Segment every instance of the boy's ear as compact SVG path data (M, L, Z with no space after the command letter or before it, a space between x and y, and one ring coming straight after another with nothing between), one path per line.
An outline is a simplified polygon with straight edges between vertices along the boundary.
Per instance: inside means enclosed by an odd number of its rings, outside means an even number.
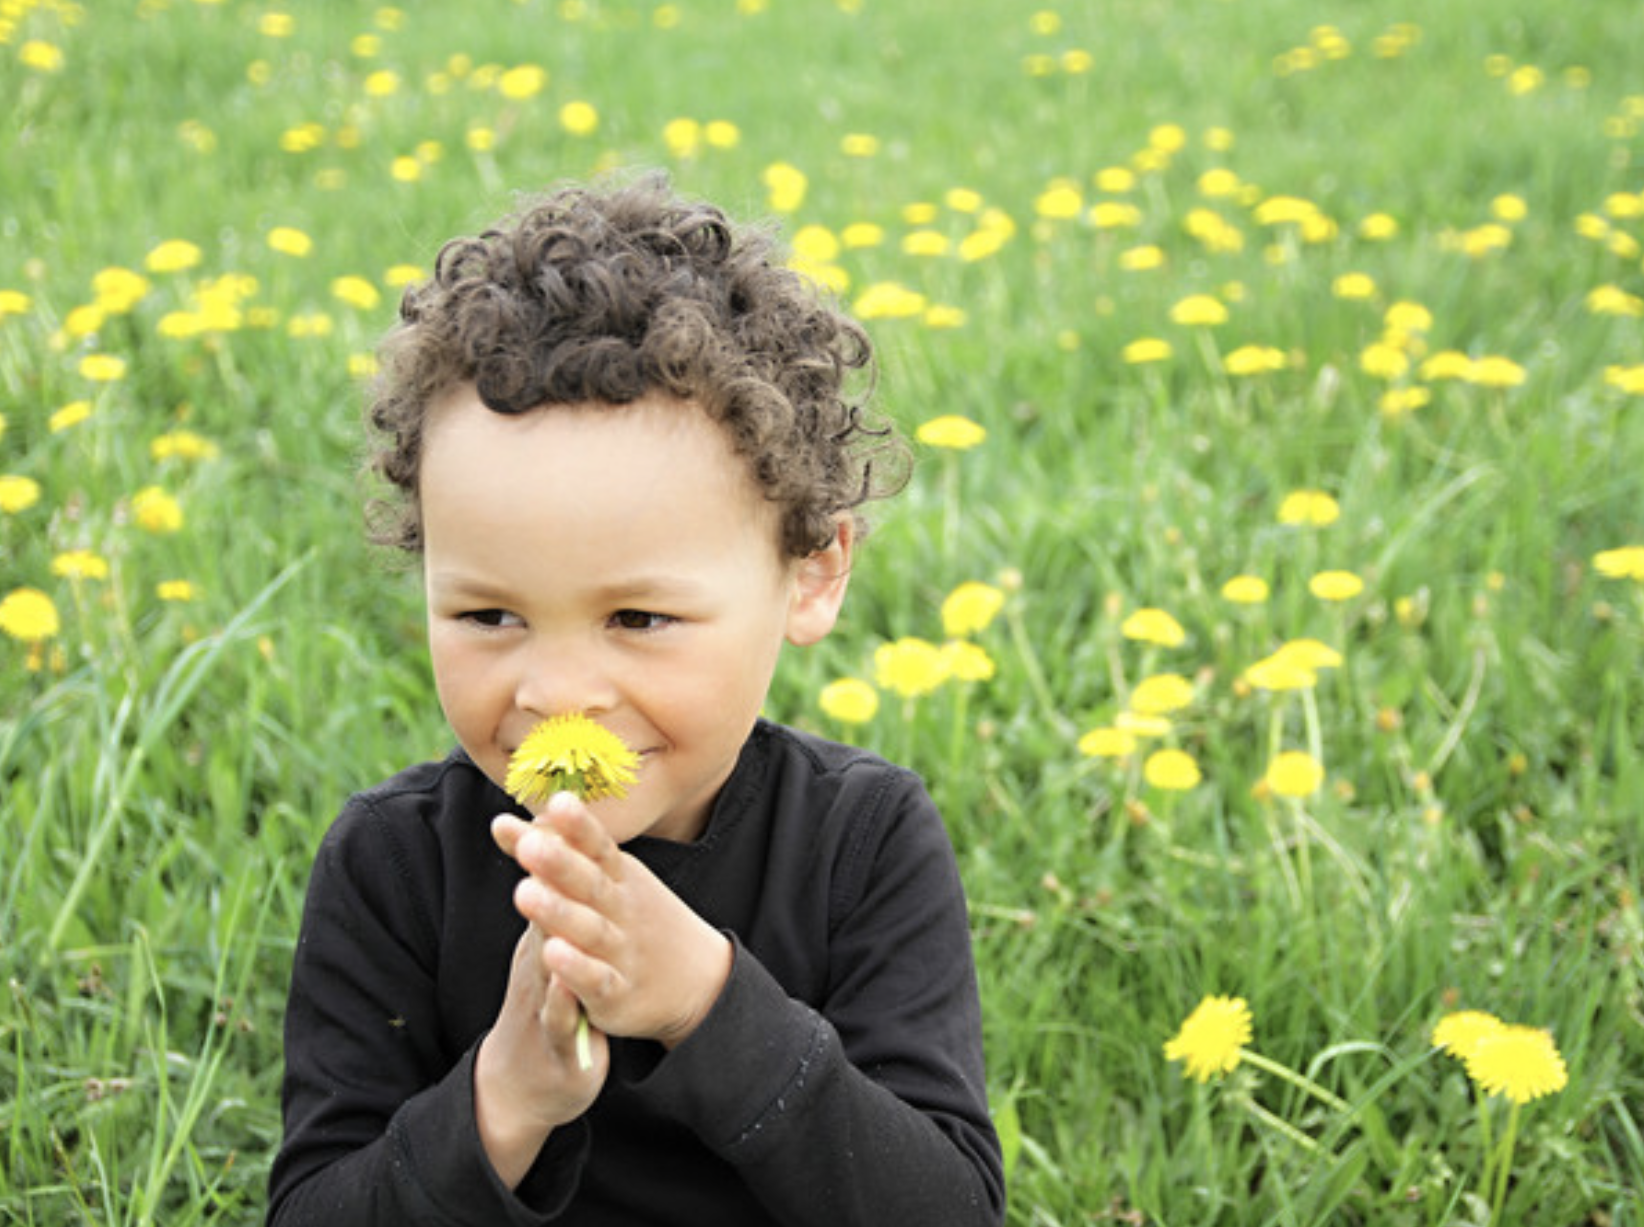
M838 517L835 537L829 545L799 560L796 565L793 595L788 614L786 633L787 641L797 646L806 646L821 640L834 627L848 584L855 541L855 520L847 513Z

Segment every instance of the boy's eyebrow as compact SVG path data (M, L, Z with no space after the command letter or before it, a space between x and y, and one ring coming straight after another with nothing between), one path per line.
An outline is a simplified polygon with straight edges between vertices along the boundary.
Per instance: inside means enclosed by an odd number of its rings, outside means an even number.
M707 586L691 577L661 573L641 573L615 579L589 589L588 594L598 602L619 603L629 600L683 599L702 596ZM507 601L517 595L510 587L485 576L471 575L456 571L430 571L427 585L430 590L461 595L466 599Z

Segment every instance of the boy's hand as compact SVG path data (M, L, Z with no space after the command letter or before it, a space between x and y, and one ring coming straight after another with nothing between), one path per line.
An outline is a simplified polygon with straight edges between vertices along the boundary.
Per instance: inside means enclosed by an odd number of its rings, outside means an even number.
M524 1178L550 1131L582 1115L597 1096L608 1070L608 1047L602 1034L591 1033L592 1068L582 1070L576 1054L576 1035L581 1007L572 992L543 969L543 933L530 925L516 945L503 1007L476 1055L474 1078L475 1111L482 1143L500 1179L512 1189Z
M537 954L544 979L556 980L579 999L595 1029L614 1035L653 1039L670 1048L688 1037L708 1014L728 978L733 954L728 939L696 914L640 862L622 851L584 803L568 793L556 794L533 824L502 815L493 824L493 835L529 874L516 891L516 906L543 939Z

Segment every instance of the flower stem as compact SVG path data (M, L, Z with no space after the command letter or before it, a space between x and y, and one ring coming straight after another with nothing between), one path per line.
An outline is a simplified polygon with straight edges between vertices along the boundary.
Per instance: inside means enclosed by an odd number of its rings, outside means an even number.
M1322 1149L1317 1141L1278 1116L1250 1097L1244 1097L1241 1102L1243 1107L1259 1122L1268 1126L1297 1145L1314 1154L1319 1153Z
M1299 1073L1248 1048L1241 1048L1240 1060L1286 1081L1335 1110L1344 1114L1350 1114L1352 1110L1350 1104Z
M1515 1101L1510 1108L1505 1134L1503 1138L1490 1219L1491 1224L1500 1224L1512 1162L1521 1105Z
M579 1071L588 1072L593 1068L593 1060L591 1051L590 1024L585 1010L579 1009L578 1021L575 1037L575 1050Z

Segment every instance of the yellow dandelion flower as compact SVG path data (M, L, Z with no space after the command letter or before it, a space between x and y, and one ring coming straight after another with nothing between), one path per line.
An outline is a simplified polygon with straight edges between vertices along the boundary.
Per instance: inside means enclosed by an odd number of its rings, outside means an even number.
M1150 786L1165 791L1189 791L1202 782L1202 773L1193 758L1185 752L1174 748L1155 750L1143 763L1143 777Z
M1430 310L1422 304L1407 300L1400 300L1389 306L1383 317L1384 325L1390 330L1402 334L1431 332L1433 324L1433 318Z
M7 514L17 514L36 504L41 496L41 486L34 478L18 475L2 475L0 479L0 512Z
M1431 1038L1434 1046L1460 1059L1467 1059L1481 1038L1499 1032L1505 1025L1498 1017L1482 1011L1463 1010L1445 1015L1434 1027Z
M334 297L348 305L366 311L373 310L380 304L381 294L374 284L365 278L357 275L345 275L334 279L331 284L331 291Z
M74 580L90 579L101 580L108 578L109 568L106 559L90 550L78 549L59 553L53 558L51 566L53 575Z
M900 247L904 254L934 257L947 254L952 244L948 236L940 231L926 228L913 231L903 237Z
M159 582L156 586L156 595L161 601L173 603L184 603L196 600L200 594L198 586L191 581L184 579L174 579Z
M1612 284L1607 284L1595 288L1586 295L1585 302L1587 309L1591 314L1631 317L1644 316L1644 298L1627 292L1620 287Z
M788 163L779 161L768 166L762 173L761 178L767 190L768 205L774 212L787 214L796 212L802 204L808 188L808 177L798 168Z
M580 712L554 715L533 728L511 755L504 788L520 804L528 808L546 802L555 792L570 791L585 800L625 797L628 786L636 781L639 756L616 734Z
M895 282L878 282L868 286L855 299L853 305L854 312L860 319L869 320L883 318L908 318L922 315L929 305L925 295Z
M1186 634L1179 622L1168 612L1159 608L1144 607L1133 612L1121 623L1121 633L1125 638L1166 647L1176 647L1185 642Z
M182 508L174 496L157 486L151 486L141 489L132 499L131 510L134 521L145 531L156 534L171 534L180 530L184 520Z
M1401 418L1429 404L1432 398L1430 389L1420 386L1412 386L1400 388L1392 388L1382 393L1378 401L1378 409L1384 416L1394 419Z
M1604 577L1628 579L1644 582L1644 545L1630 545L1602 551L1594 555L1592 562L1595 569Z
M1275 692L1308 689L1317 685L1317 672L1305 664L1280 652L1272 654L1255 662L1246 668L1240 677L1253 688Z
M1310 489L1298 489L1287 494L1281 502L1277 515L1281 525L1324 527L1334 523L1340 518L1340 508L1337 500L1326 492Z
M1141 209L1131 202L1103 201L1092 206L1088 214L1088 219L1095 229L1137 228L1142 224L1143 216Z
M1115 758L1128 756L1136 750L1138 743L1137 735L1132 730L1115 727L1098 727L1088 731L1079 738L1077 745L1078 751L1086 757Z
M946 670L949 676L961 682L976 682L992 680L996 673L996 663L983 647L967 640L950 640L942 646Z
M1332 284L1332 292L1335 297L1345 300L1366 300L1375 296L1377 287L1373 277L1361 272L1349 272L1336 277Z
M61 71L65 63L64 52L56 45L41 39L30 39L21 44L18 50L18 60L26 67L37 72L52 73Z
M1376 342L1362 349L1359 358L1360 369L1373 378L1389 381L1399 379L1407 374L1410 366L1409 356L1399 347L1385 342Z
M840 150L846 157L863 158L871 158L877 156L881 148L881 139L871 133L846 133L840 140Z
M966 450L976 447L986 439L986 429L964 415L948 414L926 421L917 428L916 437L918 441L928 446L954 450Z
M1232 376L1245 377L1280 371L1287 367L1286 353L1276 347L1251 344L1239 347L1226 355L1223 360L1223 368Z
M599 115L597 109L590 103L584 100L571 100L562 106L559 113L559 121L563 129L572 136L585 137L591 135L597 130L599 123Z
M1294 798L1307 797L1318 791L1324 781L1324 770L1321 764L1306 751L1293 750L1281 752L1270 761L1263 777L1264 784L1276 795Z
M27 313L32 307L32 300L30 296L20 291L9 289L0 289L0 320L9 315L19 315Z
M1206 294L1196 294L1178 301L1170 308L1170 317L1173 322L1185 326L1215 326L1225 323L1228 318L1227 307L1214 297Z
M269 248L277 253L300 258L308 256L313 248L312 238L304 232L291 226L277 226L267 232L265 240Z
M1183 1022L1178 1033L1163 1046L1166 1060L1184 1062L1183 1075L1204 1083L1214 1074L1225 1074L1237 1068L1245 1047L1253 1039L1253 1021L1247 1002L1242 998L1223 996L1206 996Z
M549 73L542 65L524 64L506 70L496 79L496 89L506 98L516 101L523 101L540 93L548 85Z
M96 297L96 305L109 314L123 314L128 312L152 289L149 280L131 269L114 266L100 270L93 278L92 284Z
M885 236L884 228L876 223L866 222L855 222L847 225L840 232L840 242L845 249L854 250L879 246L884 242Z
M200 461L214 459L221 453L217 444L192 431L178 430L155 437L150 444L150 456L156 461L179 459L190 461Z
M1231 578L1221 585L1220 594L1224 599L1236 604L1254 605L1263 603L1268 599L1270 591L1267 581L1255 575L1242 574Z
M1539 1028L1510 1024L1476 1037L1464 1059L1468 1074L1485 1094L1503 1096L1517 1106L1563 1089L1568 1083L1567 1068L1549 1031Z
M1165 251L1157 245L1147 244L1127 249L1118 255L1118 264L1121 269L1127 271L1152 271L1163 267L1166 262Z
M1169 342L1159 338L1145 337L1131 342L1125 346L1121 352L1122 361L1132 365L1140 365L1166 361L1172 356L1173 350Z
M978 633L987 628L1003 607L1006 595L1000 588L978 581L965 581L951 591L941 605L941 617L945 634L951 638L960 638Z
M870 722L877 713L879 706L878 692L871 684L862 679L848 677L835 680L823 687L819 697L819 704L825 714L842 723L856 725Z
M1123 710L1115 718L1114 723L1115 727L1138 738L1161 738L1167 736L1173 731L1174 725L1166 716L1129 710Z
M1078 187L1070 181L1061 180L1054 182L1035 198L1034 208L1037 215L1048 220L1068 220L1078 217L1083 208L1083 199Z
M1316 204L1304 199L1291 196L1279 195L1264 199L1254 210L1254 219L1258 225L1268 226L1284 224L1303 224L1319 216L1320 212Z
M60 620L56 607L49 596L33 587L22 587L13 590L0 600L0 631L21 642L35 644L57 635L60 629Z
M88 419L94 411L90 400L79 399L63 405L48 417L48 428L51 433L60 433Z
M1341 653L1320 641L1312 638L1302 638L1284 642L1273 655L1287 662L1312 671L1340 667L1343 662Z
M174 239L160 243L145 256L144 265L150 272L165 273L185 271L198 265L202 258L201 249L195 244L186 240Z
M101 383L118 381L124 377L127 371L127 364L124 359L114 355L94 353L85 355L78 364L79 374L88 380Z
M1130 698L1130 706L1133 711L1146 715L1163 715L1189 706L1194 701L1194 688L1186 678L1173 672L1148 676L1139 681L1133 689Z
M1500 356L1483 356L1472 363L1468 381L1479 386L1500 389L1516 387L1526 382L1527 374L1525 368L1510 359Z
M1345 601L1357 596L1363 591L1364 584L1361 578L1352 572L1344 570L1326 570L1311 576L1308 585L1309 591L1318 599L1334 602Z
M1422 379L1429 382L1447 379L1458 379L1467 380L1471 378L1473 369L1473 361L1467 354L1454 350L1444 350L1433 354L1424 360L1419 369L1419 374Z
M938 645L913 637L906 637L878 646L874 655L875 679L878 686L905 698L921 697L938 689L949 677L950 660Z
M736 147L740 143L741 131L737 125L728 120L711 120L704 125L703 133L706 143L711 147L719 149L728 149Z

